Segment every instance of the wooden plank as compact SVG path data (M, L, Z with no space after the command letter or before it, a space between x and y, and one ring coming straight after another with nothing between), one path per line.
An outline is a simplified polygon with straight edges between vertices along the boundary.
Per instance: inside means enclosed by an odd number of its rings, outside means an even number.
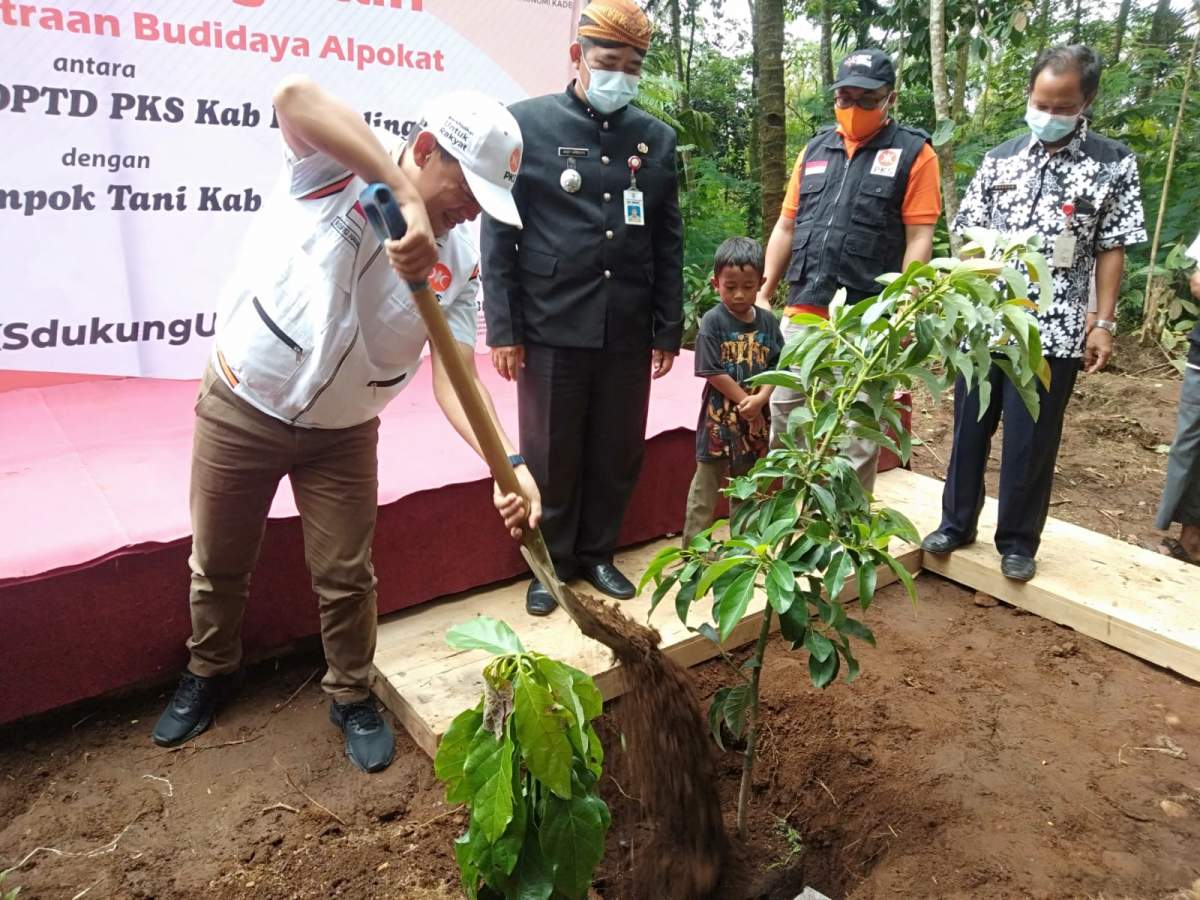
M474 590L389 616L380 622L374 669L375 691L423 749L432 757L441 734L458 713L477 704L482 688L482 668L490 656L484 651L458 651L445 645L445 632L452 626L482 613L505 621L515 630L527 648L549 654L594 676L606 701L627 691L621 667L613 663L608 649L584 637L561 610L545 618L532 618L523 611L527 580L521 580ZM691 666L716 656L719 651L710 641L686 630L675 614L672 597L665 598L649 622L661 632L664 651L682 666ZM766 597L761 593L753 599L745 617L735 627L724 647L733 649L757 638ZM620 553L616 563L632 577L644 571L651 557L674 541L665 539ZM649 606L649 596L623 602L621 607L634 618L645 622ZM899 544L894 551L908 569L916 574L920 550ZM891 570L883 567L877 575L880 588L896 580ZM844 599L854 599L857 585L852 583L843 594ZM576 589L591 592L591 586L577 581Z
M924 554L923 568L1029 611L1200 682L1200 618L1195 611L1200 592L1200 569L1069 523L1048 519L1038 557L1038 575L1025 585L1002 577L998 552L991 541L997 518L997 502L988 498L980 520L978 542L947 556ZM879 477L876 499L907 514L923 536L939 526L942 482L898 469Z

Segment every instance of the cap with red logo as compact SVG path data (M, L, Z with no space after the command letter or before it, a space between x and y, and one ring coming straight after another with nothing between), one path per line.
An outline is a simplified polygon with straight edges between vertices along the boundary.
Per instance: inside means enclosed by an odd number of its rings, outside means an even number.
M479 205L491 216L505 223L521 227L521 220L512 195L512 188L520 168L523 150L523 139L516 120L500 101L478 92L464 90L445 94L429 102L411 135L413 141L424 130L433 133L441 147L460 163L466 180Z

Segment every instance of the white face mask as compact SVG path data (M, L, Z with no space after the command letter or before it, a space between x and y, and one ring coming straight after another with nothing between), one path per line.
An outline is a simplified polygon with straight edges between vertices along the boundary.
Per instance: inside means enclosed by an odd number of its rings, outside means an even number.
M585 90L588 101L595 110L605 115L613 113L631 103L637 96L640 77L610 70L592 70L582 55L580 60L589 73L589 83Z
M1037 110L1032 104L1028 104L1025 119L1035 137L1044 142L1053 143L1071 134L1078 125L1080 115L1056 115Z

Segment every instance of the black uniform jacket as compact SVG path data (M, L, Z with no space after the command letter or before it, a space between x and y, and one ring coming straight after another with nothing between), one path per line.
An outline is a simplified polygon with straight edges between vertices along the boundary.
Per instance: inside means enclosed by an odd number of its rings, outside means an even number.
M531 342L555 347L603 349L621 352L652 348L676 352L681 343L683 227L678 204L675 133L668 125L632 106L606 116L595 111L576 97L572 83L565 92L522 101L510 107L524 138L524 157L513 191L524 226L523 231L484 215L481 229L482 273L488 345L507 346ZM625 191L630 188L630 158L636 156L642 162L635 178L644 200L643 225L626 224ZM578 192L570 193L562 187L563 172L574 164L581 181Z

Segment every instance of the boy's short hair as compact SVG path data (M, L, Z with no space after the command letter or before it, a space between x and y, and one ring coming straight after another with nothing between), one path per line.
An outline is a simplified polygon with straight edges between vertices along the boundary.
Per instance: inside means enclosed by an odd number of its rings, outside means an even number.
M763 248L758 241L748 237L734 237L726 240L717 248L714 259L714 276L719 278L723 269L730 266L740 268L749 266L761 276L764 274L765 262Z

